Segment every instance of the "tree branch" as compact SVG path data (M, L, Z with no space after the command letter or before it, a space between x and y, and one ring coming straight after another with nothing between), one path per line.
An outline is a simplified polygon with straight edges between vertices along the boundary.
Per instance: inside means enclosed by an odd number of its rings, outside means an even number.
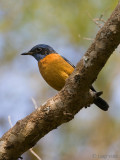
M75 114L81 109L85 106L92 104L94 99L97 95L89 89L92 84L96 79L100 71L103 67L110 56L120 42L120 1L116 8L113 12L111 16L98 33L94 41L83 57L77 65L76 69L68 79L63 89L56 95L52 98L48 100L45 104L41 106L32 113L25 118L17 122L15 126L11 128L8 132L6 132L0 140L0 160L16 160L23 153L36 144L38 140L47 134L47 133L56 128L60 125L73 119Z

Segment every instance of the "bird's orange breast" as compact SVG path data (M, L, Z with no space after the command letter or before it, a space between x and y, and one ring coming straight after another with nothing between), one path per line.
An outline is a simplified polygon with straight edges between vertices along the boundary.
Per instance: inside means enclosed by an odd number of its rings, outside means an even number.
M67 79L72 72L73 72L74 68L67 62L58 54L53 53L48 55L47 56L38 62L39 69L41 74L46 82L52 87L57 90L61 90L65 84L66 79Z

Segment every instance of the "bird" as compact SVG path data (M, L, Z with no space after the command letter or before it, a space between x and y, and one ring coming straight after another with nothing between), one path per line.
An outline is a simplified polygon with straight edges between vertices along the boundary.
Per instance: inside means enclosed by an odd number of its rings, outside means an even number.
M44 44L40 44L36 45L31 49L27 52L22 53L21 55L30 55L34 57L38 62L38 64L39 70L44 80L53 88L58 91L60 91L64 86L67 78L71 75L75 68L75 66L67 59L56 52L51 46ZM101 98L102 97L98 97L94 99L94 104L104 111L107 111L109 107L109 106L106 101ZM90 89L95 92L97 92L94 88L92 85Z

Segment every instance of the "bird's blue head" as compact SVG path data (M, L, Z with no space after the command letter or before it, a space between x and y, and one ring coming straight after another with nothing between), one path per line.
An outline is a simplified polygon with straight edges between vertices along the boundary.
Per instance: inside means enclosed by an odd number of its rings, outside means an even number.
M22 55L31 55L38 61L42 59L48 55L52 53L56 53L56 52L53 48L48 45L44 44L39 44L35 46L29 51L21 54Z

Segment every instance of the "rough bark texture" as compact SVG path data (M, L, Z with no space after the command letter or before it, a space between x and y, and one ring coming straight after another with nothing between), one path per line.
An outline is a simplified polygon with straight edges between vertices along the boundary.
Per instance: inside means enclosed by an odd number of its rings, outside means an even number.
M84 56L77 65L76 69L67 81L63 89L56 95L52 98L47 101L47 102L25 118L17 122L15 126L6 133L3 136L0 140L0 160L16 160L23 153L36 144L38 140L47 134L47 133L56 128L60 125L73 119L75 114L81 109L86 106L92 103L96 95L91 91L89 89L92 83L96 80L97 76L101 70L112 53L120 42L120 1L116 8L108 20L98 33L94 41Z

